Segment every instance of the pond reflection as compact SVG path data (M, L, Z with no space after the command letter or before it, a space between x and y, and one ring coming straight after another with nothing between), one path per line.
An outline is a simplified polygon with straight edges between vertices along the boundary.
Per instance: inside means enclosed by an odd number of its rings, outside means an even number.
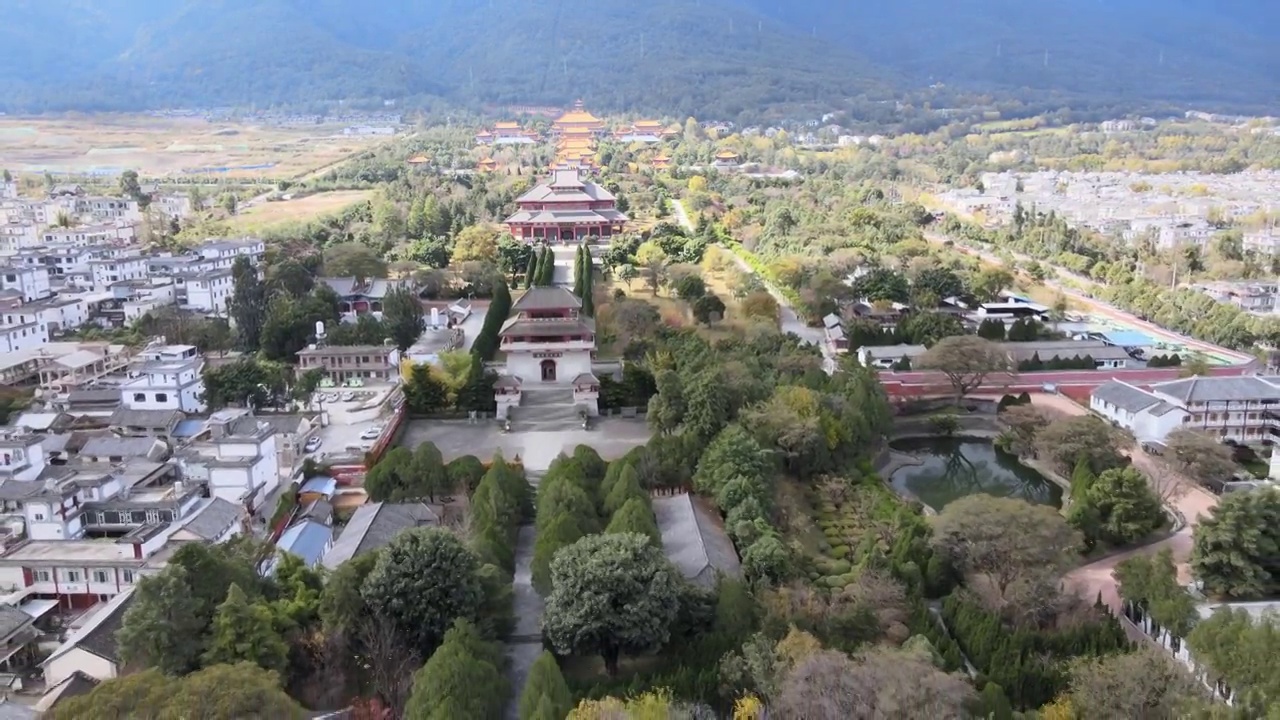
M979 494L1019 498L1033 503L1062 507L1062 488L1036 471L1021 464L1015 457L996 448L991 442L972 440L940 438L921 438L893 441L890 446L896 451L912 455L923 460L923 464L900 468L891 475L890 482L897 489L906 491L939 512L949 503L968 495Z

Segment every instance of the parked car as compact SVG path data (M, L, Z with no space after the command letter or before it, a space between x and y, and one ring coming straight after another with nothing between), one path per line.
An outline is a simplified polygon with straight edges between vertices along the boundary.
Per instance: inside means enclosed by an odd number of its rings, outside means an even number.
M312 436L307 439L304 447L305 453L312 453L319 449L322 443L322 439L318 436Z
M349 391L342 393L340 400L344 402L352 402L355 398L355 393Z
M381 436L382 428L378 426L374 426L367 429L360 434L359 438L362 440L376 440Z

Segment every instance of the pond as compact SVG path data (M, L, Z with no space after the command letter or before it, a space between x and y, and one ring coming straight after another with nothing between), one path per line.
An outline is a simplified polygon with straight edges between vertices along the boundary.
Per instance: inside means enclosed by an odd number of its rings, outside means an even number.
M1033 503L1061 507L1063 491L1061 487L1038 472L1021 464L1016 457L997 448L989 441L946 438L916 438L892 441L891 446L895 451L912 455L923 460L923 464L902 467L891 474L890 483L899 491L906 491L939 512L948 504L965 496L977 494L1020 498Z

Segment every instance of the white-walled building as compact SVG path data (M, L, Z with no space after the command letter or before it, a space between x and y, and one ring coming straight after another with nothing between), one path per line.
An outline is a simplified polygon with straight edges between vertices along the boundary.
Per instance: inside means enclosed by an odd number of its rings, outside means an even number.
M27 318L18 318L14 324L6 325L0 328L0 354L16 353L34 350L48 343L50 339L47 326L42 329L39 324Z
M0 288L19 292L23 300L28 302L50 297L53 293L50 282L50 273L46 267L36 266L32 267L10 264L0 268Z
M219 411L211 420L212 439L207 442L191 446L178 457L186 477L206 483L212 495L242 507L257 509L280 482L278 435L269 423L261 422L248 415L238 416L232 411Z
M147 349L142 352L142 365L130 369L128 373L130 380L120 387L121 401L125 408L140 410L177 410L187 413L201 413L207 408L203 399L204 389L202 374L204 362L195 346L185 345L173 345Z
M45 245L64 245L78 247L99 247L133 241L136 237L136 231L132 225L117 225L113 223L68 227L49 227L44 232L42 238Z
M112 284L123 281L140 280L147 278L147 259L140 256L114 257L91 260L89 264L92 272L93 288L101 291L108 289Z
M1112 422L1131 431L1141 442L1163 442L1173 430L1182 427L1198 430L1218 438L1246 444L1256 444L1280 438L1280 378L1255 376L1238 377L1196 377L1154 384L1149 391L1118 381L1111 381L1100 386L1091 394L1090 408Z
M249 258L255 265L265 254L265 241L251 237L235 240L221 240L206 243L195 248L195 252L206 259L220 261L220 267L231 267L235 259L242 256Z
M596 348L595 325L591 318L579 315L583 303L568 290L558 287L536 287L527 291L513 304L511 316L500 329L501 349L506 355L505 374L519 379L525 386L536 383L569 383L579 376L592 374L592 358Z
M186 307L199 311L218 314L226 314L234 288L234 284L231 269L227 268L201 274L178 276L186 288Z

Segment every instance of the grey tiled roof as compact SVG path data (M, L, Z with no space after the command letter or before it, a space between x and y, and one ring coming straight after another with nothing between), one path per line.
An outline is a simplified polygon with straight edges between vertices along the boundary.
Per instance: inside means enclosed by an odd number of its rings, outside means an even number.
M1280 402L1280 387L1256 376L1242 377L1196 377L1156 384L1152 389L1175 398L1185 403L1195 402L1248 401L1258 402L1268 400Z
M512 312L532 311L556 309L581 309L582 301L565 288L557 287L535 287L526 291L512 306Z
M723 529L711 519L689 494L683 493L675 496L654 498L652 504L666 555L686 579L704 587L713 587L719 574L735 577L740 574L740 562L732 543Z
M1135 413L1161 403L1158 398L1145 391L1131 385L1116 380L1112 380L1101 385L1093 391L1092 397L1121 409Z
M427 505L420 503L395 504L387 503L368 503L357 509L340 535L323 558L323 565L330 570L361 554L378 549L388 544L401 531L415 527L440 524L439 516Z
M234 524L242 516L242 509L233 503L222 498L214 498L194 514L185 524L182 528L210 542L220 536L226 529Z
M31 623L34 618L16 607L6 604L0 605L0 639L8 638L23 627Z

